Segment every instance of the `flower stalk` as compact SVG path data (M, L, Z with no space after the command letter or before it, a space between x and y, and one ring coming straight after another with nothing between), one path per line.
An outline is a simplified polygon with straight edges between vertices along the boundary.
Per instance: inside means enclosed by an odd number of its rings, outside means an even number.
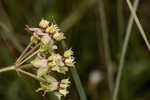
M10 66L3 68L0 69L0 73L10 71L15 71L17 66L15 65L11 65L13 66ZM20 69L26 69L34 67L31 65L33 64L24 64L26 65L18 66Z
M37 49L40 45L41 44L38 44L35 46L30 50L24 54L21 54L21 55L16 62L17 66L18 64L20 65L22 65L18 63L21 63L22 61L22 60L29 56L29 55ZM28 48L32 45L28 45L29 47Z
M23 57L26 52L28 51L31 46L33 42L32 40L24 50L20 56L16 61L16 63L20 62L20 61Z
M3 68L0 69L0 73L8 71L15 70L15 66L13 65L14 66L10 66Z
M33 74L23 70L19 68L17 68L16 71L22 73L35 79L41 82L47 82L47 81L41 78L40 78Z

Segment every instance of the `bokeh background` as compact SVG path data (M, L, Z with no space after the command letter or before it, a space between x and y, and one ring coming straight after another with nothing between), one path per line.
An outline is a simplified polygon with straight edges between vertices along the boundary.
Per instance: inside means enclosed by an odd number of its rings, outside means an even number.
M112 68L111 70L113 81L115 81L118 69L123 42L125 35L127 24L130 14L130 12L126 3L126 0L0 0L0 68L6 67L6 66L14 64L15 61L27 44L28 44L30 35L25 30L25 25L33 26L37 26L42 17L51 20L52 16L53 16L62 31L66 34L67 38L66 42L68 46L72 47L75 53L77 69L87 96L89 100L111 100L112 93L108 85L108 69L105 52L108 50L111 61ZM121 84L119 92L119 100L150 100L150 55L148 50L137 28L136 24L134 24L129 42L128 50L126 55L125 64L121 80ZM0 100L55 100L51 94L48 94L43 98L40 93L36 93L35 91L39 86L38 82L33 79L26 76L20 75L18 76L16 72L7 72L3 73L0 73ZM139 5L137 12L139 18L149 40L150 40L150 35L149 37L150 29L150 0L140 0ZM70 89L70 94L62 100L79 100L79 96L76 89L74 82L72 80L72 84ZM105 19L107 22L106 24L107 28L106 29L108 33L108 43L109 49L105 50L105 40L104 35L102 30L105 25ZM101 14L104 18L101 21ZM103 16L104 12L106 16Z

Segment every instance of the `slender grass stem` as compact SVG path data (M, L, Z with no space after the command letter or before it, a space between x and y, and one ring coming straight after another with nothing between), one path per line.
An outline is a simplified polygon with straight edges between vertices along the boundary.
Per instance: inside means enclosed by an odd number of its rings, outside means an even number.
M108 40L108 32L107 23L104 6L103 0L99 0L99 4L98 2L99 6L99 11L101 23L102 33L104 44L104 50L105 58L104 56L105 60L107 69L108 85L109 88L111 93L112 93L113 88L114 84L113 79L113 69L112 62L110 54L110 50Z
M4 31L6 38L8 38L18 50L20 52L24 51L23 50L23 47L22 46L15 36L13 35L13 31L12 30L10 31L8 27L4 24L0 22L0 26ZM4 35L4 34L3 33L3 35Z
M148 49L149 51L150 49L150 45L146 36L143 28L134 10L130 1L131 0L127 0L127 3L132 14L136 23L139 30L145 42Z
M19 68L20 69L16 69L16 71L20 72L35 79L42 82L47 82L47 81L41 78L40 78L33 74L23 70Z
M123 8L123 0L117 0L117 20L118 26L117 24L118 28L118 39L119 43L118 41L120 48L121 46L123 41L121 40L123 40L124 26L124 21Z
M81 100L87 100L83 87L81 83L81 81L77 72L76 68L74 67L75 68L71 68L71 72L76 86L78 92ZM62 46L65 51L67 48L65 41L62 41Z
M68 16L63 22L60 26L62 27L62 31L65 32L69 29L75 24L82 18L84 14L87 10L88 9L92 6L98 1L96 0L82 0L80 4L75 11L72 12L71 15Z
M134 19L132 14L131 14L129 19L126 31L125 40L124 38L123 48L122 48L120 61L119 68L116 80L116 83L114 89L113 100L117 100L118 93L121 79L122 72L124 64L126 51L127 51L127 48L131 33L132 25L133 27L133 21ZM137 8L139 3L139 0L135 0L134 2L134 6L135 12Z

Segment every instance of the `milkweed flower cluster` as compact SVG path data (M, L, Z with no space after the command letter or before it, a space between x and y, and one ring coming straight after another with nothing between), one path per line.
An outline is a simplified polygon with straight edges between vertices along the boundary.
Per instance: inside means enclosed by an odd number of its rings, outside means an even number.
M70 86L70 82L69 78L59 79L59 80L53 76L52 75L51 73L61 73L64 77L67 71L68 73L69 69L75 66L75 60L74 62L73 52L71 48L65 51L63 52L65 53L60 53L58 49L59 47L57 44L61 41L65 39L66 39L63 32L61 32L57 25L54 23L53 22L51 23L48 21L44 19L42 19L39 24L39 27L37 28L31 28L27 26L27 31L32 34L31 39L31 41L34 41L35 45L37 44L41 45L39 47L39 51L31 62L31 63L37 70L37 77L41 78L44 80L46 80L46 82L40 82L40 86L41 86L38 90L37 88L37 92L42 91L44 92L43 96L44 95L48 92L53 92L60 100L62 96L65 96L70 92L66 89Z
M74 57L72 56L73 54L72 50L70 49L66 51L65 51L63 56L62 56L58 53L52 53L51 56L48 57L48 62L49 60L48 66L52 69L50 70L56 71L60 73L64 73L64 74L68 71L68 67L73 67L74 65Z

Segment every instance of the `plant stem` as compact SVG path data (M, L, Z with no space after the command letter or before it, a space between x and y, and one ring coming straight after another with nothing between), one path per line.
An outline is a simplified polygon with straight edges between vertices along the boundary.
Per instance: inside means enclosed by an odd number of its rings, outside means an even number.
M132 14L136 23L139 30L145 42L148 49L149 51L150 49L150 45L146 36L143 28L134 10L130 1L131 0L127 0L127 3Z
M104 44L104 52L105 58L104 56L105 59L107 70L108 84L110 92L112 93L113 88L114 84L113 79L113 68L110 54L110 50L108 40L108 31L106 17L104 7L105 9L104 5L103 0L99 0L99 4L98 2L99 6L99 11L101 23L102 33Z
M0 73L8 71L10 71L14 70L15 72L15 70L29 76L35 79L43 82L48 82L45 80L40 78L33 74L23 70L21 69L27 68L31 68L31 65L33 64L25 64L27 65L23 65L18 68L16 68L16 65L9 66L5 68L0 69Z
M9 27L4 24L0 22L0 28L1 26L4 31L4 34L2 34L6 36L6 38L7 38L11 41L13 45L17 48L19 52L22 52L23 51L23 47L22 46L14 35L12 29L11 32L9 28L7 28Z
M42 82L47 82L47 81L41 78L40 78L33 74L23 70L19 68L20 69L16 69L16 71L20 72L33 78Z
M22 54L20 56L16 61L16 63L20 62L20 60L28 50L31 46L33 42L32 40L24 50Z
M118 93L121 79L122 72L124 64L126 51L127 51L127 48L131 33L131 31L133 24L133 19L134 19L132 14L131 14L129 19L126 31L125 40L124 38L123 48L122 48L120 61L118 74L117 75L116 82L113 94L113 100L117 100ZM139 3L139 0L135 0L134 2L134 6L135 12L137 8Z
M62 31L65 32L78 22L83 16L84 14L87 10L88 9L92 6L98 1L96 0L82 0L80 4L75 11L72 12L71 15L68 16L63 22L60 26L62 27Z
M87 100L83 87L81 83L81 81L77 72L76 67L72 68L71 67L71 71L75 84L77 89L81 100ZM62 46L65 51L67 48L65 41L62 41Z
M13 66L10 66L3 68L0 69L0 73L8 71L11 71L16 69L16 65L11 65ZM32 64L26 64L21 66L18 68L23 68L21 69L27 68L31 68L32 66Z
M74 68L71 68L71 72L73 76L74 81L78 90L79 95L81 99L82 100L87 100L86 96L84 92L84 90L82 86L81 81L77 72L77 70L74 66Z
M21 65L28 60L38 53L40 50L35 51L33 54L32 54L29 56L24 60L20 63L18 64Z
M31 64L26 64L21 66L18 68L25 69L32 68L34 66Z
M21 58L18 63L19 63L25 58L28 56L40 46L40 43L38 44L34 47Z
M117 24L118 28L118 34L119 38L118 36L119 43L118 41L120 48L121 46L123 41L121 40L123 40L124 28L124 21L123 8L123 0L117 0L117 17L118 21L117 19L118 26Z
M15 69L15 68L14 64L13 66L9 66L5 68L1 68L0 71L0 73L13 70Z

